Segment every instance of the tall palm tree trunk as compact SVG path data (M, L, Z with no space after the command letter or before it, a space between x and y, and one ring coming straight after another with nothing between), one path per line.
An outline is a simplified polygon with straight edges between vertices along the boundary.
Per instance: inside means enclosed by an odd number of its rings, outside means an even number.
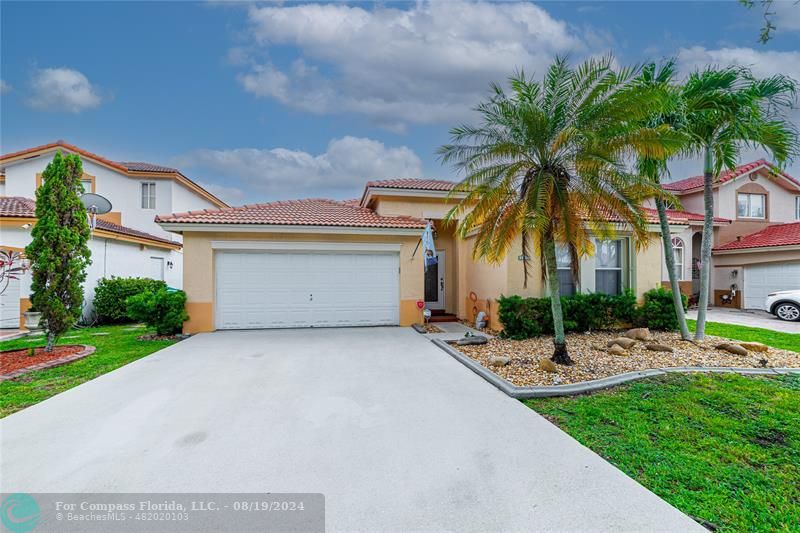
M656 199L656 205L659 218L666 263L673 297L673 301L682 338L684 340L691 340L691 336L687 326L679 284L674 267L674 251L672 245L668 221L665 208L664 203L661 199Z
M560 297L560 293L557 272L555 242L551 234L544 236L542 245L545 262L546 278L546 283L551 301L551 308L554 326L554 352L551 360L558 364L571 365L575 362L569 357L566 344L563 314Z
M711 251L713 239L713 209L714 205L712 188L713 184L713 163L711 147L707 145L705 149L704 168L704 219L700 258L701 262L700 281L700 292L698 300L698 312L695 336L695 340L703 340L709 299L710 281Z

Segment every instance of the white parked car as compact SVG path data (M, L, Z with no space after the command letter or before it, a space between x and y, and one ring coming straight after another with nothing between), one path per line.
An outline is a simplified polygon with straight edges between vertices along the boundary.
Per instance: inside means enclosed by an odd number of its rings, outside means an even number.
M765 303L765 309L782 320L789 321L796 321L800 320L800 290L789 290L785 291L780 291L768 294Z

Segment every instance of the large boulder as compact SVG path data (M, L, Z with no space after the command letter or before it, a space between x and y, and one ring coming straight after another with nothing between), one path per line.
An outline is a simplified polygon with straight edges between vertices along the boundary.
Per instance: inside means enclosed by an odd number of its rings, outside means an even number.
M739 342L738 345L744 348L749 351L758 352L768 352L769 348L768 346L758 342Z
M619 337L611 340L606 343L609 348L615 344L618 345L624 349L630 349L634 345L635 345L637 341L631 338L623 337Z
M647 350L659 352L667 352L671 353L675 350L671 347L666 345L655 343L650 344L646 344L645 347Z
M634 328L625 332L624 336L631 339L643 341L650 339L650 332L648 328Z
M457 340L457 345L479 345L488 343L488 338L484 336L476 335L472 335L470 336L466 336L462 338Z
M619 356L624 356L628 355L624 348L617 344L613 344L608 350L608 353Z
M539 360L538 366L540 370L550 373L554 373L557 372L557 365L551 360L546 358Z
M490 366L505 366L510 362L510 358L505 356L491 356L489 360Z
M745 356L748 355L748 350L738 344L732 343L723 343L716 346L714 348L721 350L737 355Z

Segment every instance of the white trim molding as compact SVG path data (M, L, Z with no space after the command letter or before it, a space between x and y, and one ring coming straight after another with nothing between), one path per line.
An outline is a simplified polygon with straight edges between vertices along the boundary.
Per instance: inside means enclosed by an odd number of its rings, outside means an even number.
M281 225L257 224L230 224L208 223L181 223L159 222L160 226L167 231L178 233L187 232L223 232L246 233L308 233L331 234L372 235L420 236L424 228L393 228L371 227L323 226Z
M233 250L246 251L250 250L277 251L320 251L343 252L385 252L398 253L401 249L401 243L348 243L284 241L258 241L236 240L215 240L210 242L213 250Z
M795 251L800 250L800 246L796 245L784 245L776 246L771 246L755 247L724 250L712 250L712 255L729 255L736 254L757 253L772 252ZM780 259L776 259L776 261L780 261Z

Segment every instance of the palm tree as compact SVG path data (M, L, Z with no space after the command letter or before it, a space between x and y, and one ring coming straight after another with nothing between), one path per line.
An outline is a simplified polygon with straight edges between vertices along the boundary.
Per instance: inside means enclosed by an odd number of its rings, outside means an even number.
M526 285L531 250L539 252L551 301L554 324L554 363L571 364L566 344L556 264L556 244L567 245L578 256L594 253L593 236L608 238L615 233L611 219L628 225L638 246L643 246L648 236L646 219L640 201L659 193L659 188L627 170L626 161L632 157L666 158L669 128L641 126L659 105L659 90L633 83L640 70L636 68L613 69L611 57L590 60L572 69L565 58L557 58L539 83L520 73L510 79L510 93L494 84L492 98L475 108L481 118L479 126L464 125L451 130L451 144L442 146L438 152L443 163L451 163L465 176L456 189L465 192L465 198L447 214L449 220L460 219L456 229L462 238L475 232L474 258L496 263L502 261L517 239L521 239Z
M660 66L655 63L650 63L644 66L638 81L645 86L658 87L664 96L661 100L663 105L652 117L648 117L645 124L651 127L662 126L673 127L682 123L679 113L681 108L679 88L674 84L675 66L674 60L669 60ZM687 325L680 287L674 267L675 262L668 219L666 212L666 200L675 200L665 193L661 196L656 196L654 200L659 219L663 247L671 290L680 333L683 340L691 340L691 335ZM662 176L668 175L667 158L660 159L641 157L638 162L638 170L641 175L647 177L660 187ZM685 145L690 143L690 139L687 135L683 140ZM678 129L673 132L680 136L682 132Z
M785 118L786 111L791 109L796 98L796 82L787 76L777 75L762 79L755 78L748 68L736 67L706 69L692 73L680 89L682 124L676 126L690 138L684 153L694 155L702 155L704 162L704 220L701 249L700 291L695 339L703 340L709 295L711 249L713 240L713 185L723 168L734 169L743 148L761 148L767 150L778 165L782 165L799 151L797 129Z

